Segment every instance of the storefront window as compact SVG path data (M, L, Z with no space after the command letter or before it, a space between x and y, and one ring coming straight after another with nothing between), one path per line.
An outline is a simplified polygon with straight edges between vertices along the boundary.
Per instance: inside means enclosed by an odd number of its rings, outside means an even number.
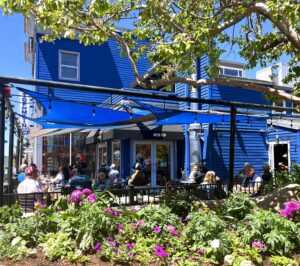
M42 170L43 174L51 174L53 171L53 175L60 165L64 167L70 165L70 134L64 134L62 135L58 135L46 137L43 137L43 155ZM92 177L94 176L96 170L95 167L96 152L96 148L95 144L86 144L86 138L88 133L72 133L71 136L72 147L71 148L71 165L75 163L77 153L83 155L84 160L87 166L86 170L86 174Z
M116 169L120 171L121 157L121 146L120 141L115 141L113 142L112 143L112 163L116 165Z
M100 143L99 146L99 168L100 168L105 165L106 167L107 163L107 144L106 142L104 143Z
M69 135L57 135L55 136L43 137L43 148L42 173L45 174L50 174L53 172L57 171L58 167L61 166L67 166L69 163L69 155L70 143L70 139Z

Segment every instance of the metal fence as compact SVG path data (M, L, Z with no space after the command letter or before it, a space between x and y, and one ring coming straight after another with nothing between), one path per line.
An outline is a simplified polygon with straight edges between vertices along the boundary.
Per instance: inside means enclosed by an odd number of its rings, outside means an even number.
M115 189L110 191L114 196L114 200L111 204L116 206L145 205L150 203L155 204L160 203L162 198L167 195L175 195L183 192L187 192L199 200L208 200L223 199L227 197L229 193L228 192L227 185L222 183L216 184L182 184L178 182L172 182L174 183L169 183L165 186L132 186L121 189ZM48 206L54 203L61 195L67 195L71 192L67 192L53 192L33 193L19 194L13 193L9 194L5 194L3 199L4 205L10 206L15 203L19 203L23 209L25 213L34 212L34 205L35 201L41 201L44 205ZM241 180L235 180L233 190L249 194L252 196L260 196L272 191L274 187L273 183L251 182L243 184ZM101 191L93 191L97 193Z

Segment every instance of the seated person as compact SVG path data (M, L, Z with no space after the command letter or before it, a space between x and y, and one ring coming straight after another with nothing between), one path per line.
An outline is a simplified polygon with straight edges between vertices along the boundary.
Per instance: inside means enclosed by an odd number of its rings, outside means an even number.
M95 190L104 191L111 190L113 185L112 181L109 177L106 172L102 171L100 171L97 175L97 177L94 184L92 185L92 189Z
M255 194L258 192L261 187L262 182L262 178L258 175L255 172L254 166L248 165L245 167L245 175L242 181L241 187L241 191Z
M115 164L111 164L110 169L109 176L113 183L114 181L115 180L119 178L119 172L120 171L116 170L116 166Z
M204 177L206 172L204 166L197 164L195 164L192 171L191 172L189 176L189 180L193 182L195 182L199 184L201 183Z
M145 175L142 171L142 165L140 163L136 163L135 167L135 171L132 175L128 181L128 185L135 186L144 186L148 183L147 182Z
M71 180L72 181L76 180L80 180L83 178L79 176L79 172L77 168L73 168L71 171L70 181Z
M216 176L214 171L208 171L205 176L202 183L201 184L201 185L212 184L216 184L219 178Z
M267 164L266 163L263 167L263 172L261 176L264 182L268 182L272 180L272 172L270 170L270 166Z
M50 183L57 185L64 185L64 178L63 167L59 167L58 170L58 172L56 176L54 177L56 178L51 179Z
M25 179L18 185L17 192L20 193L35 193L40 192L40 190L37 185L36 180L38 172L37 168L35 164L32 164L26 168L25 171Z

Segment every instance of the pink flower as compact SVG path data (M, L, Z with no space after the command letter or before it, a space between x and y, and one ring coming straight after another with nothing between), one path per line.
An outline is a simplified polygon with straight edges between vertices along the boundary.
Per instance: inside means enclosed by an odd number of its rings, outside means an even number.
M292 218L298 213L300 212L300 204L298 202L294 201L291 201L284 204L284 207L280 212L281 217Z
M38 210L44 208L44 204L39 200L38 200L34 202L34 206L36 210Z
M166 258L168 256L167 252L163 249L164 248L160 246L156 246L155 250L155 254L160 257Z
M154 233L159 234L161 231L161 227L157 226L155 226L154 229Z
M168 225L167 228L168 230L173 236L180 237L180 234L177 232L175 227L171 225Z
M127 249L132 249L134 246L134 244L132 243L127 243L126 246Z
M94 247L94 249L96 252L102 249L102 248L100 243L96 243Z
M253 248L257 248L261 251L264 251L265 250L265 246L262 242L258 241L254 241L253 243L252 241L251 247Z
M85 187L82 191L82 195L83 194L87 197L92 194L92 191L90 189L86 188Z
M82 197L83 195L81 191L77 189L75 190L71 193L71 201L75 203L80 203L82 201Z
M123 230L123 226L122 225L118 225L117 229L119 232Z
M96 195L95 194L91 194L87 196L88 201L93 204L96 202Z
M200 249L196 251L197 254L202 255L205 253L204 250Z
M133 223L133 228L136 229L144 224L144 222L142 221L137 221L134 225Z

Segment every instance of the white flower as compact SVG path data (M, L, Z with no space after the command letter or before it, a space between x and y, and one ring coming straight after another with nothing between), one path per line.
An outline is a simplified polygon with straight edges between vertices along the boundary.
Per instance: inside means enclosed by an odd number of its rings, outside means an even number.
M216 239L213 240L213 242L212 240L210 244L213 249L218 249L220 246L220 240Z
M14 246L18 244L18 242L19 244L22 239L21 237L17 237L13 239L11 243L11 246Z
M241 260L240 266L255 266L251 260L243 260L242 262Z
M232 255L227 255L224 257L224 261L229 265L232 265L234 260L234 256Z

